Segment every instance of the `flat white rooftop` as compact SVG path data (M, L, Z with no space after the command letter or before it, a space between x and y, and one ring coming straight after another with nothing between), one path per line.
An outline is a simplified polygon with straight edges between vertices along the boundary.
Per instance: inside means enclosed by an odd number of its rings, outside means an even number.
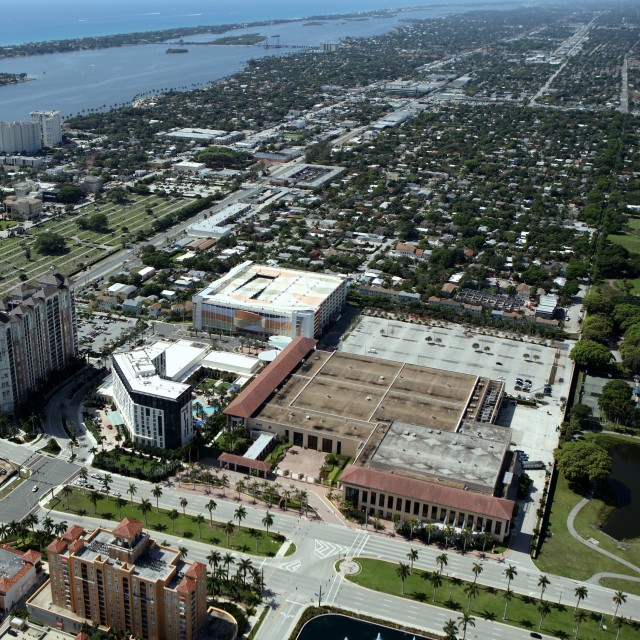
M176 399L183 393L190 388L188 385L161 378L156 371L153 360L162 350L162 345L155 345L124 353L117 353L112 356L125 377L132 391L169 399Z
M329 296L343 284L345 278L318 273L264 266L247 261L239 265L196 295L203 303L219 304L242 308L279 312L287 312L306 309L318 309Z

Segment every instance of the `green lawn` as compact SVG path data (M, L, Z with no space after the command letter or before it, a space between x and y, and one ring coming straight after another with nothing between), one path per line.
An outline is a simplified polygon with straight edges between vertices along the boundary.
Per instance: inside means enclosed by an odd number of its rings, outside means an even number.
M638 582L616 578L603 578L599 580L601 585L610 589L624 591L622 592L640 596L640 582Z
M640 253L640 238L636 236L629 234L625 233L623 234L612 234L607 237L612 242L613 242L622 246L632 253Z
M629 228L636 230L640 230L640 218L628 218L626 223Z
M0 220L0 230L5 230L15 226L19 223L18 222L14 220Z
M541 571L562 575L577 580L586 580L596 573L603 572L611 572L637 576L634 572L623 565L578 542L570 535L566 524L567 516L571 509L583 497L571 491L563 476L559 475L550 515L550 529L553 534L551 538L547 538L543 545L536 564ZM584 534L579 527L578 531Z
M640 295L640 278L635 278L637 279L631 279L627 280L631 285L631 293L634 295Z
M283 536L277 533L259 530L258 545L256 551L256 538L251 533L251 529L244 527L238 528L236 519L234 520L235 530L230 536L227 545L227 536L222 527L222 523L213 520L213 527L209 523L209 512L202 513L207 521L200 526L200 533L194 516L184 515L179 511L178 518L173 521L169 518L167 510L154 508L156 502L152 501L153 508L147 514L145 527L151 530L193 539L212 544L222 548L236 550L260 556L274 556L284 541ZM95 508L89 497L90 492L74 487L72 493L68 498L61 494L48 503L47 509L102 518L106 520L119 521L123 518L127 517L145 522L145 516L140 510L140 502L136 501L132 504L128 498L125 505L119 509L116 498L100 494Z
M362 569L356 576L347 576L350 581L372 590L431 604L452 610L452 619L467 610L468 596L464 590L471 584L456 578L450 579L443 575L441 586L437 588L435 602L433 602L433 585L421 577L422 572L417 570L405 580L405 595L401 595L401 581L395 572L399 565L384 561L365 558L356 558ZM478 594L471 602L471 613L474 617L503 622L515 626L538 631L540 615L537 609L539 602L537 597L523 596L514 594L507 606L507 620L503 620L505 605L504 594L508 583L505 577L504 590L479 586ZM551 610L544 619L540 632L560 638L574 638L576 625L573 612L576 601L572 594L567 593L562 605L549 602ZM580 624L579 637L594 640L614 640L616 632L610 615L604 615L605 630L600 630L600 614L586 612L588 617ZM620 632L619 640L631 640L638 637L640 623L636 622L632 626L625 624ZM517 585L518 579L517 575L512 582L512 586Z

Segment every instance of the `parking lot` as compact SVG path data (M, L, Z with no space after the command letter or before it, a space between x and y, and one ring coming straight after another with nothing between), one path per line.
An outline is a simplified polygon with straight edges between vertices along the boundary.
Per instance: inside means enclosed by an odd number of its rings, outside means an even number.
M135 326L136 319L124 318L108 318L106 314L93 314L91 315L79 314L78 321L78 336L79 344L81 349L89 349L95 352L99 352L107 343L111 343L118 338L123 331L129 330Z
M535 398L535 394L543 393L545 385L552 377L551 396L545 396L535 408L505 402L497 423L511 428L513 448L523 449L534 460L550 461L558 438L557 428L561 421L561 399L568 396L572 367L568 355L573 345L572 341L550 343L541 339L526 341L520 336L511 337L507 332L489 330L442 322L435 322L425 325L363 315L353 330L339 345L340 350L352 353L504 380L506 393ZM516 378L532 381L529 390L515 390Z

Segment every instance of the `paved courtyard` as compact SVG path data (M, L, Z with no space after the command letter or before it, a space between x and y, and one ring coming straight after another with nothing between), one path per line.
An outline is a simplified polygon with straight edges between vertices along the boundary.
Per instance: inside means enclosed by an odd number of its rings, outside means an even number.
M320 470L323 465L327 454L319 451L304 448L292 445L286 453L285 456L278 466L280 469L288 471L296 477L300 476L318 478L320 474Z

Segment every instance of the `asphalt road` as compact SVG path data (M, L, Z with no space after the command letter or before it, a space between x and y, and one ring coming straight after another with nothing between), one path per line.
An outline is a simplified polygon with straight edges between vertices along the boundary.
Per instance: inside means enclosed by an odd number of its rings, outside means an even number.
M7 497L0 501L0 522L7 523L14 520L18 521L25 517L37 504L48 491L64 483L78 471L78 466L73 464L44 455L37 454L25 464L31 470L31 476L25 480L13 491Z

